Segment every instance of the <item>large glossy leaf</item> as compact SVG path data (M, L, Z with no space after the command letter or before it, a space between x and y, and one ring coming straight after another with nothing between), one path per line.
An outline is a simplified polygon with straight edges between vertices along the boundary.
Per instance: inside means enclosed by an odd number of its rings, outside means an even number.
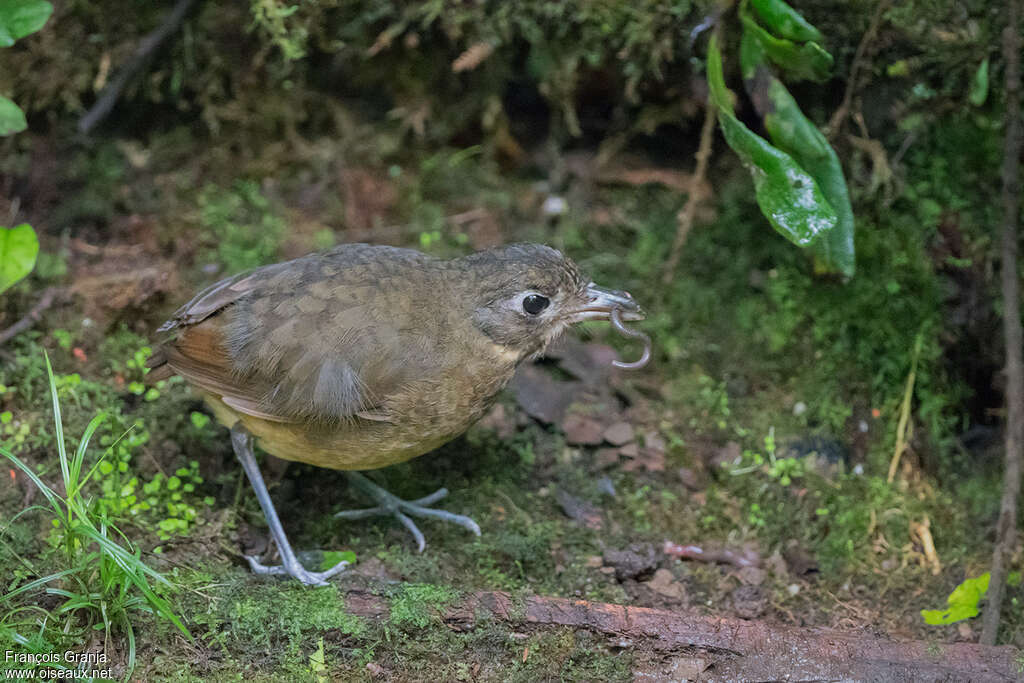
M17 40L41 29L53 11L53 6L44 0L0 0L0 47L9 47Z
M39 248L37 237L30 225L22 224L13 228L0 227L0 294L28 274L34 266Z
M805 247L812 245L835 227L837 216L815 181L792 157L749 129L734 116L732 100L733 96L725 85L721 57L716 37L712 36L708 49L707 74L711 98L718 111L718 119L727 143L739 156L751 172L754 182L758 205L777 231L798 246Z
M846 183L839 158L822 133L803 113L787 89L773 74L767 64L759 43L746 34L741 41L741 66L747 91L761 116L772 143L793 157L796 162L814 178L837 218L836 226L812 247L816 270L820 273L838 273L851 278L855 270L854 234L855 223Z
M829 78L834 61L831 55L815 42L809 42L798 44L788 39L776 37L760 26L752 15L742 10L740 15L744 28L744 34L757 40L768 59L795 78L823 82Z
M14 134L22 131L27 128L27 122L23 112L15 103L6 97L0 96L0 136L5 136Z
M821 42L823 36L818 29L811 24L798 12L781 0L749 0L761 21L771 32L781 37L800 42L811 41Z

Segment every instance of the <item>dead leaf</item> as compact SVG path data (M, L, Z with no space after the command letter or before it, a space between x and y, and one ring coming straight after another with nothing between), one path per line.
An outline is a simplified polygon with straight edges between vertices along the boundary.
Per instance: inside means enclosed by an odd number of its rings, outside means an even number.
M459 55L452 63L452 71L456 73L473 70L489 57L494 52L494 47L491 43L482 42L472 45Z

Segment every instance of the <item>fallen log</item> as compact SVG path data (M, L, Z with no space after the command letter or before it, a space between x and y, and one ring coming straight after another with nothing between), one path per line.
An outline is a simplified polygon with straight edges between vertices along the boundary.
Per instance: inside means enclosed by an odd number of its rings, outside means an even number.
M654 648L678 652L702 661L707 668L699 676L700 681L944 681L1000 682L1021 680L1021 652L1010 646L986 646L969 643L945 643L895 640L861 631L843 631L825 628L801 628L756 621L673 612L666 610L531 595L521 601L504 592L477 592L438 615L451 629L466 630L491 619L517 624L579 628L614 636L625 642L643 641ZM386 598L360 590L346 592L347 611L366 618L387 618L390 608Z

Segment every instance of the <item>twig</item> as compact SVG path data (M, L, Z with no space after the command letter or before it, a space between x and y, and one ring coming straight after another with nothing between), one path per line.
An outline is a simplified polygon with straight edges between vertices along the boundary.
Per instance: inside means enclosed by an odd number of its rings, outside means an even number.
M857 87L857 80L859 73L864 64L867 47L874 39L877 34L884 13L892 0L881 0L878 5L869 25L857 47L851 67L850 74L841 104L834 112L826 127L827 137L834 138L838 133L849 113L853 95Z
M0 333L0 345L6 343L7 341L30 328L40 320L44 312L54 304L58 297L63 297L67 292L62 288L52 287L44 290L43 295L33 308L23 318Z
M692 229L698 205L704 199L700 189L704 185L712 147L714 126L716 118L714 105L709 98L706 107L699 146L695 155L696 165L691 181L687 201L678 217L677 231L669 257L664 266L662 280L665 285L671 282L681 256L681 252L689 233Z
M1003 304L1002 316L1006 351L1006 407L1005 466L1002 496L990 577L989 598L983 617L983 626L980 643L991 645L995 643L998 633L1008 559L1015 543L1017 511L1024 455L1024 354L1017 258L1018 252L1017 235L1020 206L1020 160L1023 136L1020 105L1021 88L1020 61L1021 44L1020 31L1021 0L1008 0L1008 23L1003 36L1003 53L1005 61L1006 127L1002 173L1002 194L1004 211L1001 256L1001 285Z
M907 445L907 430L910 414L917 367L923 339L923 334L919 333L916 339L912 359L911 368L906 381L904 395L901 405L901 410L897 426L896 443L888 472L887 482L891 484L894 479L901 457Z
M110 113L128 82L140 71L157 48L173 33L178 29L184 20L185 16L195 0L179 0L160 25L144 37L128 61L104 89L97 100L87 113L82 116L78 124L78 130L83 133L88 133Z

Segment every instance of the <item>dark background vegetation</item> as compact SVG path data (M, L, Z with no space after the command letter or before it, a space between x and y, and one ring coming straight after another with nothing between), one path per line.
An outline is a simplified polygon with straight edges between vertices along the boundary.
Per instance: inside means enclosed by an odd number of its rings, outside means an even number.
M170 10L169 3L60 2L45 29L0 54L0 90L27 110L30 131L0 142L0 223L31 222L43 243L37 270L0 301L0 328L21 319L48 286L67 293L38 326L0 348L0 440L46 478L55 475L54 436L42 347L54 361L67 434L76 439L98 410L112 415L96 436L103 447L137 425L116 447L116 465L95 482L97 498L177 587L166 595L196 638L191 644L165 622L140 613L136 633L141 678L373 676L376 670L408 680L623 679L657 655L618 649L596 636L571 631L510 633L498 626L451 634L431 616L462 589L501 589L771 619L793 624L868 628L940 642L977 639L970 624L926 627L918 611L942 606L954 586L987 570L999 497L1002 356L995 246L1003 111L1000 2L912 0L883 9L851 84L854 56L879 7L876 2L802 1L797 8L822 31L837 64L831 81L791 86L807 116L824 126L852 87L848 114L830 138L844 164L856 216L857 275L848 283L815 277L806 255L773 233L753 201L750 176L719 138L709 167L709 194L668 285L661 278L685 197L704 112L703 40L690 47L687 36L711 8L704 2L446 2L442 0L301 2L292 14L275 0L199 4L90 136L76 132L76 122L139 42ZM157 325L192 292L229 273L349 241L410 245L444 256L524 239L563 248L599 281L631 291L652 315L640 326L655 339L655 361L641 375L619 375L581 394L570 414L633 427L639 456L581 443L562 423L531 419L510 394L497 413L437 454L386 471L382 480L413 498L445 483L453 509L473 515L485 531L480 540L432 527L422 556L389 521L336 523L329 513L363 504L336 475L294 465L271 489L297 547L355 551L360 563L339 581L371 584L403 605L387 623L364 623L345 614L341 593L253 579L241 565L239 554L266 542L261 516L236 467L227 439L181 382L146 388L141 367ZM31 513L10 521L32 499L28 484L5 474L0 494L0 582L6 587L48 571L48 519ZM11 611L0 623L0 637L31 633L38 651L94 640L124 665L124 633L88 630L90 618ZM766 574L752 582L727 565L681 562L659 554L665 541L746 547L763 559ZM907 447L896 482L885 481L917 343ZM1002 641L1024 647L1019 575L1005 602ZM644 555L649 545L658 557L633 576L616 571L615 551ZM777 455L790 464L731 475L718 465L738 456L746 466ZM598 529L572 520L560 492L596 510ZM968 98L983 60L990 59L990 91L980 104ZM586 338L636 352L595 325ZM930 528L940 565L927 557L920 527ZM566 200L566 212L552 216L542 208L552 197ZM737 113L756 129L752 108L741 97ZM1010 571L1023 569L1019 545ZM726 78L739 81L733 58Z

